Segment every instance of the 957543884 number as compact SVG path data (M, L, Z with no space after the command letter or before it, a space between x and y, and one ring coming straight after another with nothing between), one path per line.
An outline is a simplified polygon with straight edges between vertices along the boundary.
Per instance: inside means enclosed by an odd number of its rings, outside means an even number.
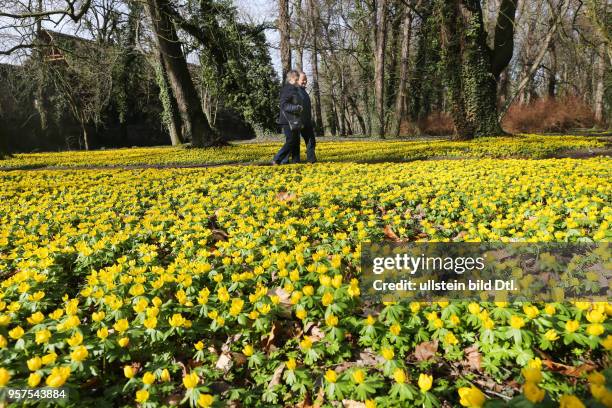
M43 387L41 388L8 388L0 389L0 401L4 400L8 402L39 401L46 401L50 402L54 401L67 400L69 397L69 388L63 388Z

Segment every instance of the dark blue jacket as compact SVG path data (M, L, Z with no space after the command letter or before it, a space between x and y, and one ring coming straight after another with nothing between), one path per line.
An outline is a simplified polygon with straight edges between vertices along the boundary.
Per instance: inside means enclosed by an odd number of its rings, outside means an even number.
M302 102L303 109L302 114L302 118L304 126L312 126L312 107L311 100L306 90L302 87L298 87L298 92L301 98Z
M300 118L301 116L302 105L300 96L298 92L298 86L287 84L283 86L280 92L280 101L279 105L280 111L277 123L281 125L288 125L288 119L293 121Z

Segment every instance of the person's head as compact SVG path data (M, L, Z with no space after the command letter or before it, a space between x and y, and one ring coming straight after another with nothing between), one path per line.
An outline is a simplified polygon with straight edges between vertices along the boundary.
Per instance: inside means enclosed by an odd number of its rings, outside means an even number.
M308 81L307 75L303 72L300 72L298 81L298 85L303 88L306 88Z
M299 72L296 70L291 70L287 72L286 77L286 83L289 84L293 85L297 85L299 78Z

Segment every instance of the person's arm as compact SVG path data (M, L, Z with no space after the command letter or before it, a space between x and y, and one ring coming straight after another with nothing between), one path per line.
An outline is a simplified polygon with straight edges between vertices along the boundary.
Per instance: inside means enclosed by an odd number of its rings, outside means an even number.
M301 112L303 108L301 105L297 105L292 103L292 93L286 90L282 90L280 98L280 108L285 112L290 113L294 113Z

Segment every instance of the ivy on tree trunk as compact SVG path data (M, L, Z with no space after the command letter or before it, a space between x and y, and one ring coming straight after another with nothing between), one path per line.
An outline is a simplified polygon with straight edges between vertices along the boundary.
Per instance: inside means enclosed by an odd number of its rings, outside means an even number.
M442 59L451 109L451 113L456 129L456 139L467 140L475 137L496 136L504 134L499 122L497 112L497 78L507 66L512 56L514 29L514 17L516 9L516 0L503 0L498 15L493 49L488 47L480 0L437 0L437 6L442 45Z

